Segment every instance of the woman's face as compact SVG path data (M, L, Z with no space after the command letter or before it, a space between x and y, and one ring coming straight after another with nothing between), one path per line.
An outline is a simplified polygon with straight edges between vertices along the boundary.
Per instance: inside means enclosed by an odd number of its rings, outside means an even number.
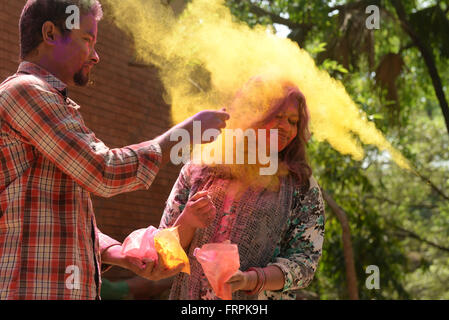
M281 111L271 120L263 128L267 130L267 145L269 145L269 135L270 129L278 129L278 152L280 152L284 149L293 141L297 134L297 127L299 119L299 113L297 103L293 99L289 99L285 108Z

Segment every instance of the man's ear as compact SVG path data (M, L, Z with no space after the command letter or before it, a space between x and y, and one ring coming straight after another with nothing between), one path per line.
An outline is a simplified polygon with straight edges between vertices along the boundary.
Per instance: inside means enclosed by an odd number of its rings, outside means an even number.
M56 27L53 22L49 21L46 21L42 26L42 34L43 42L50 45L55 45L56 42L60 36L60 32Z

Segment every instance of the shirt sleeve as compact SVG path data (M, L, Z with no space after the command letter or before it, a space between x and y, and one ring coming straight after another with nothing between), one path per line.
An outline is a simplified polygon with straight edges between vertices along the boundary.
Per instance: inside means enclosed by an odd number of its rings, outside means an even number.
M312 281L322 253L322 248L324 237L324 227L325 221L324 208L324 204L320 189L315 181L303 197L299 199L299 204L293 210L286 233L281 242L280 250L279 254L270 265L278 266L283 272L285 281L284 285L283 292L300 289L307 287Z
M118 241L101 232L98 228L96 228L96 232L98 237L99 242L99 246L100 256L101 257L106 250L113 246L120 245L122 244ZM112 265L102 263L101 266L101 273L105 273L107 271L112 268Z
M108 197L121 193L145 188L149 188L159 169L162 157L160 147L157 143L150 141L122 148L110 149L105 144L95 137L94 133L85 126L78 110L65 102L59 94L52 91L36 80L18 80L0 94L0 116L30 144L34 146L43 156L49 160L86 190L99 196Z
M173 226L177 219L183 211L188 201L191 187L190 184L189 166L187 163L181 170L177 180L174 185L170 194L166 202L166 204L161 220L160 224L159 229L163 229L168 228Z
M96 231L98 236L99 242L99 248L101 256L108 248L109 248L116 245L120 245L122 244L118 241L114 239L103 233L97 228Z

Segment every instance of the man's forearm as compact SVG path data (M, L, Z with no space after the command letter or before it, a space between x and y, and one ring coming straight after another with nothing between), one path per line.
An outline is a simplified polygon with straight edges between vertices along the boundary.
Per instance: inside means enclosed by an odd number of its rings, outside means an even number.
M119 266L125 268L124 257L121 252L121 245L116 244L118 245L115 245L111 246L103 251L101 256L102 262L102 263L106 264Z
M158 143L161 149L162 155L162 164L167 164L170 160L170 153L172 148L178 143L180 143L176 140L172 142L170 138L171 134L179 127L174 127L169 130L163 134L154 139L154 141Z

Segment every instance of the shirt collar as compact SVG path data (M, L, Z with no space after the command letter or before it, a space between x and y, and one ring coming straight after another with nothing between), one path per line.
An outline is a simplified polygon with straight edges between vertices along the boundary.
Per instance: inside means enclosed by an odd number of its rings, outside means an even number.
M20 63L17 73L21 72L37 76L42 79L48 83L54 88L60 92L64 97L67 97L67 85L43 68L36 64L26 61Z

